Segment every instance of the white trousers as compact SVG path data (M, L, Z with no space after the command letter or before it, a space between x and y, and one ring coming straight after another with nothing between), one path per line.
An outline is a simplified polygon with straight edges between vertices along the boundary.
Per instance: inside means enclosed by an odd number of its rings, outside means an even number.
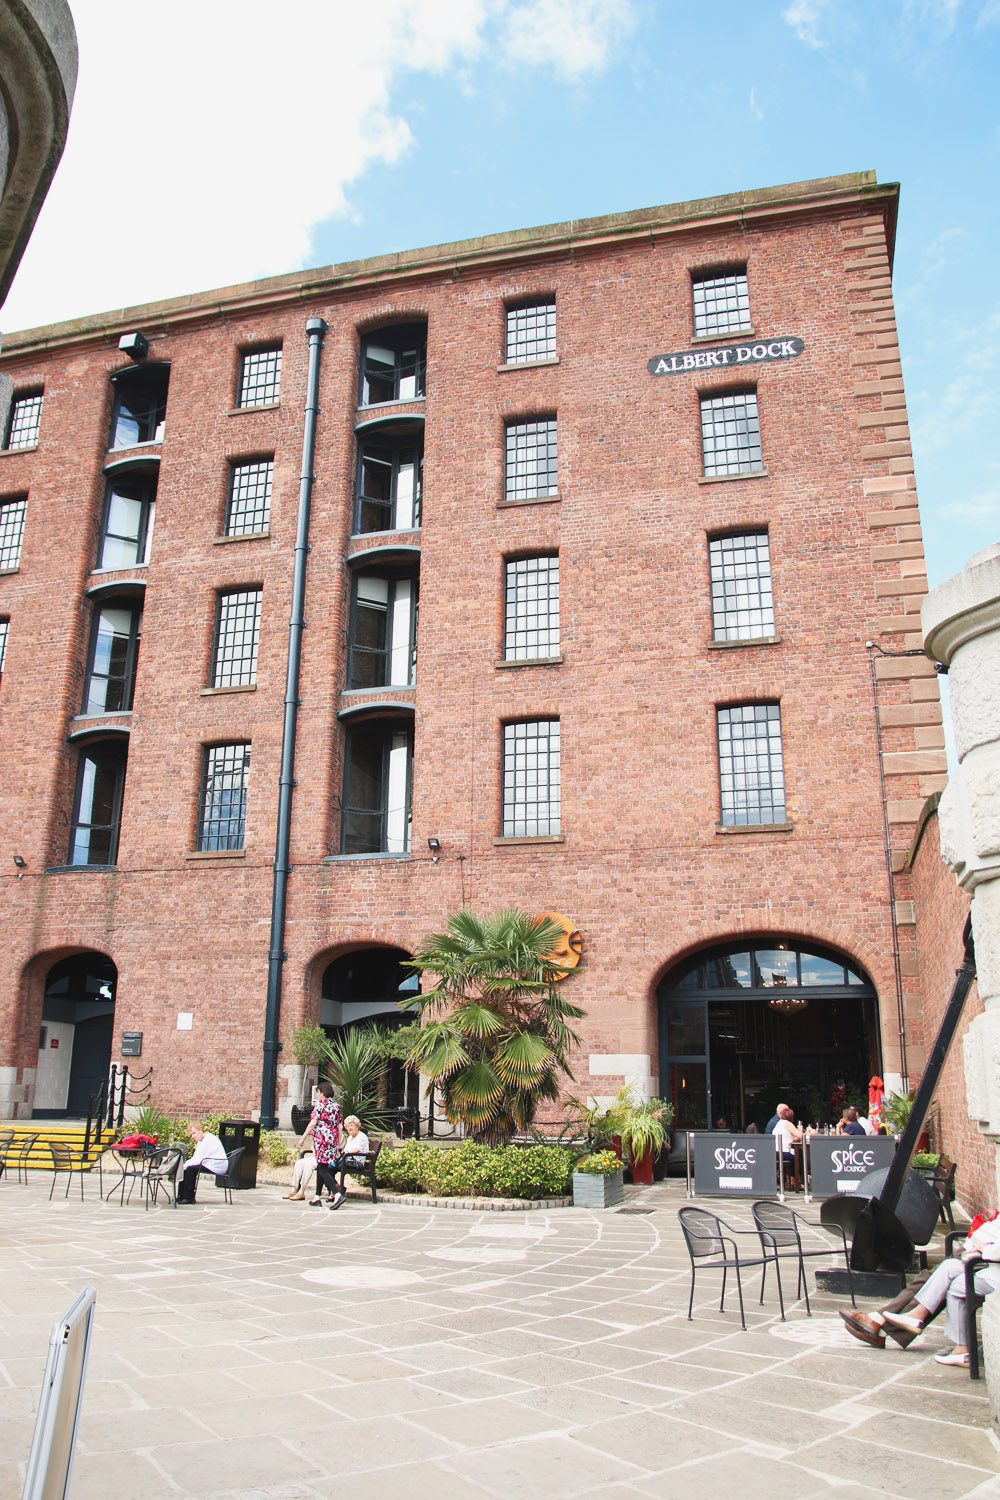
M293 1166L292 1187L292 1192L306 1192L315 1172L316 1160L315 1155L311 1152L298 1158Z
M949 1258L940 1264L916 1293L915 1301L933 1314L945 1304L945 1336L957 1344L968 1343L965 1313L965 1264L956 1258ZM1000 1280L1000 1266L994 1263L975 1271L974 1288L977 1294L985 1295L995 1290Z

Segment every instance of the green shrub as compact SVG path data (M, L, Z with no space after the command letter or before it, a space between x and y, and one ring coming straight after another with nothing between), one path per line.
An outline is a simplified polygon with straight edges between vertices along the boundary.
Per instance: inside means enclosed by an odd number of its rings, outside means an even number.
M282 1167L288 1165L294 1158L294 1153L280 1132L263 1130L260 1136L260 1158L273 1167Z
M204 1131L218 1136L222 1120L222 1115L207 1115L201 1121L201 1127Z
M442 1148L426 1143L407 1141L397 1150L385 1149L380 1153L376 1168L377 1183L389 1190L409 1193L424 1191L434 1196L453 1197L471 1196L534 1199L562 1195L568 1191L573 1156L565 1148L549 1145L492 1147L470 1141L453 1148Z

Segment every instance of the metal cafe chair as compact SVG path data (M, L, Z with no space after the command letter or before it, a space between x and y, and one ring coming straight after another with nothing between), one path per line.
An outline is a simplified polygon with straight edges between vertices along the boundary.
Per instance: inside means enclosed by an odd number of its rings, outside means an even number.
M239 1187L240 1167L240 1160L246 1148L242 1146L226 1152L228 1167L225 1173L216 1174L216 1185L224 1191L224 1201L231 1205L233 1201L232 1194L233 1187Z
M14 1137L7 1152L6 1159L6 1165L16 1165L19 1184L22 1180L27 1185L28 1158L36 1143L40 1138L40 1133L30 1135L21 1137Z
M5 1170L10 1147L14 1137L14 1132L11 1130L0 1131L0 1176L2 1176Z
M737 1230L713 1213L693 1206L687 1206L679 1210L678 1215L691 1261L691 1287L689 1300L688 1321L692 1320L697 1269L721 1269L723 1274L719 1309L723 1312L728 1273L733 1272L737 1283L742 1329L746 1331L745 1313L742 1286L742 1271L763 1267L773 1260L776 1275L781 1319L785 1317L777 1249L766 1247L756 1230ZM748 1257L741 1255L736 1237L750 1235L757 1241L762 1254Z
M804 1262L807 1258L843 1253L852 1305L856 1305L849 1249L843 1227L837 1224L817 1226L808 1221L785 1204L771 1200L758 1200L752 1204L752 1214L763 1251L772 1250L776 1265L779 1259L796 1259L798 1267L797 1297L804 1297L807 1315L811 1316ZM842 1245L825 1248L806 1248L803 1243L799 1225L809 1228L821 1227L827 1232L840 1235ZM763 1298L768 1260L764 1260L762 1272L760 1302Z
M82 1159L75 1160L73 1150L68 1146L50 1139L48 1143L53 1159L53 1180L50 1189L49 1200L51 1201L58 1175L62 1172L68 1176L64 1198L68 1198L68 1194L74 1173L79 1173L81 1202L84 1200L83 1179L84 1165Z
M144 1206L147 1211L150 1203L156 1203L161 1189L176 1208L177 1196L177 1175L185 1153L180 1146L167 1146L158 1149L152 1153L148 1160L144 1181Z

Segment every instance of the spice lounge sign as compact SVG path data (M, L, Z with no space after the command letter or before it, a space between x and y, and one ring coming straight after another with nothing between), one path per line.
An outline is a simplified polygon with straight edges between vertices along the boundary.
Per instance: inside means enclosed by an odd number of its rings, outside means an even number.
M745 367L797 357L805 350L804 340L799 337L784 337L776 339L744 343L708 349L692 350L655 356L648 361L647 368L651 374L658 376L704 370Z

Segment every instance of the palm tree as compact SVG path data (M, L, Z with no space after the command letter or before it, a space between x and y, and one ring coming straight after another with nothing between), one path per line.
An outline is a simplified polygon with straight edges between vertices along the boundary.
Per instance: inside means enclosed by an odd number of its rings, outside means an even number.
M540 1101L560 1098L560 1075L572 1077L566 1053L579 1039L568 1024L585 1013L565 999L561 986L580 970L560 968L550 956L563 935L554 924L516 910L502 910L482 920L466 908L448 919L446 932L430 936L409 964L422 974L437 977L435 987L405 1003L416 1008L423 1025L407 1061L439 1085L447 1119L464 1125L475 1141L500 1145L532 1124Z
M378 1105L379 1081L385 1065L382 1047L383 1031L371 1024L363 1027L356 1026L340 1033L331 1040L325 1039L322 1049L325 1075L335 1089L335 1095L345 1117L352 1114L358 1115L364 1130L383 1129L387 1123L387 1112Z

